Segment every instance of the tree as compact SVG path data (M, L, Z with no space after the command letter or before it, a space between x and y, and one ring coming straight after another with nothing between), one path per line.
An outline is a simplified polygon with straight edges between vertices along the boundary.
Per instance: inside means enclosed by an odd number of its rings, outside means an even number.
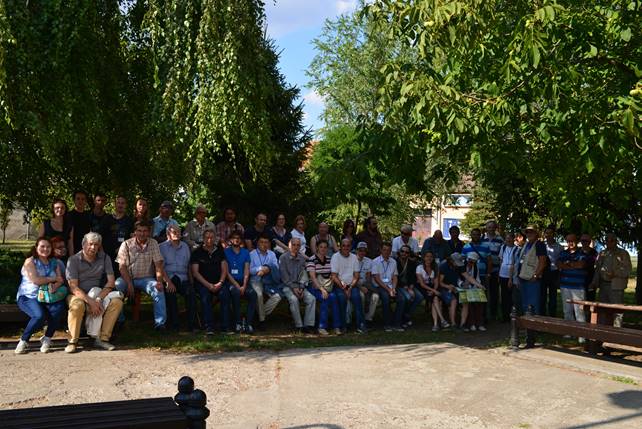
M428 141L429 147L437 146L456 163L469 162L480 179L490 183L500 174L518 178L522 184L521 189L505 188L499 194L526 193L536 201L527 207L544 207L565 226L578 225L589 231L614 231L624 240L642 246L642 185L636 180L642 160L641 132L642 96L642 3L635 1L595 1L589 6L583 1L505 1L437 2L429 0L410 2L383 0L368 6L367 13L392 40L404 43L416 53L416 62L390 61L384 67L385 80L379 110L386 113L384 126L402 134L437 133L441 138ZM638 294L642 300L642 277L638 271Z
M6 240L6 229L8 228L10 221L10 217L13 211L13 206L12 202L5 198L0 198L0 228L2 231L3 236L2 239L2 244L5 244Z

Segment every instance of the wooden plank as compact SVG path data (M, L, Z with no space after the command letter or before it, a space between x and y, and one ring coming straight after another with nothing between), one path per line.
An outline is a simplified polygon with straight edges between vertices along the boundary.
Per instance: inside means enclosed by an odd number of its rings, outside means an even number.
M616 310L620 312L625 312L629 311L634 312L642 312L642 306L634 305L616 304L596 302L592 301L576 300L567 300L566 302L578 305L582 305L587 306L594 307L597 309L603 309Z
M545 332L561 335L570 335L600 341L628 345L638 347L642 347L642 331L628 328L618 328L607 325L597 325L581 322L564 320L551 317L539 316L523 316L518 319L520 327L536 331Z
M0 304L0 323L21 322L28 320L28 316L20 310L16 304Z

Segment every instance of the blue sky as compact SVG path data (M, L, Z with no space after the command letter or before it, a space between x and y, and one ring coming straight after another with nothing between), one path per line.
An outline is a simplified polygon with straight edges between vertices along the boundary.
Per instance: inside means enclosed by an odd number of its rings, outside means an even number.
M275 40L280 50L280 68L290 84L297 85L301 90L304 102L305 120L306 125L316 130L322 126L322 122L319 117L323 110L323 101L320 96L306 86L308 79L305 74L305 70L311 62L315 54L312 43L313 39L319 36L326 19L331 19L341 14L354 11L358 0L265 0L268 35Z

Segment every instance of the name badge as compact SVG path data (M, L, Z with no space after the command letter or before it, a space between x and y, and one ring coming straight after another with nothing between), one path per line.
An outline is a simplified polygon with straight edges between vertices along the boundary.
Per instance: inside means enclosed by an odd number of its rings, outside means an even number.
M390 281L390 279L386 277L385 277L382 279L384 283L388 284Z
M231 272L232 275L237 275L239 274L239 270L237 269L232 269Z

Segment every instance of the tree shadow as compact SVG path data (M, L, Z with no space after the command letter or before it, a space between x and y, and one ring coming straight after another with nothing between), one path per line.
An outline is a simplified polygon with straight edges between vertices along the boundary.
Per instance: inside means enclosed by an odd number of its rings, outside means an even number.
M628 414L594 422L564 427L564 429L583 429L596 428L602 426L613 425L638 418L642 418L642 390L626 390L621 392L617 392L606 394L612 404L625 409L635 410L635 412Z

